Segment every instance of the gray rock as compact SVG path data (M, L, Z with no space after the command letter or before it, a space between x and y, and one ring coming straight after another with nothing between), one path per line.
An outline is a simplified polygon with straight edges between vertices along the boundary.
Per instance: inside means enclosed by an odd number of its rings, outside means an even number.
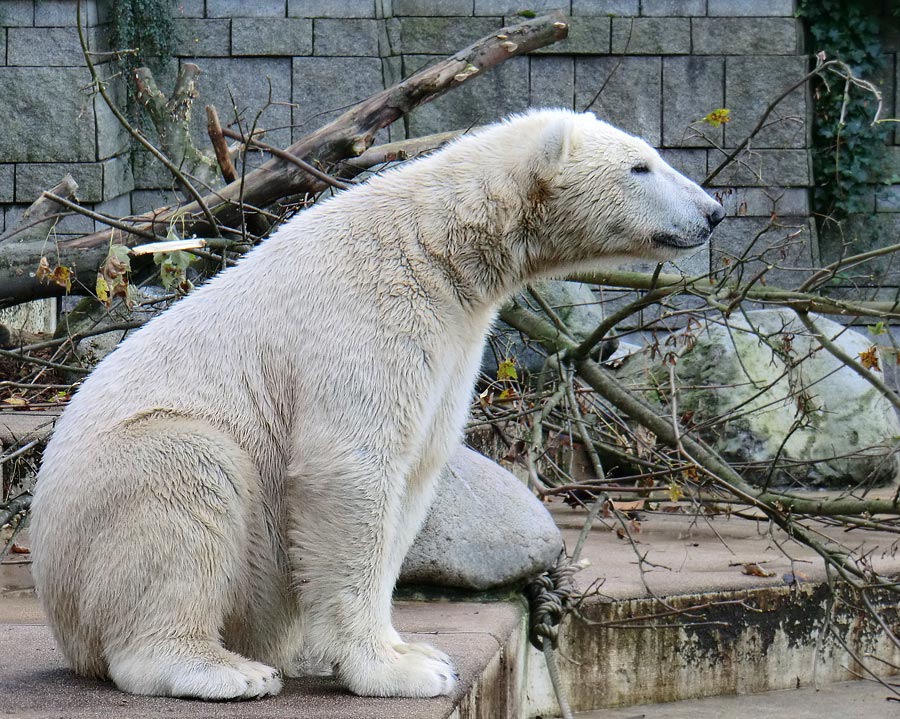
M734 411L735 416L700 433L726 460L740 465L747 481L763 484L769 475L769 463L776 456L783 460L770 478L773 486L849 487L887 484L896 480L899 460L892 452L900 437L900 422L892 405L875 388L824 350L789 310L760 310L747 313L746 318L732 317L728 327L711 323L692 332L695 343L691 348L682 332L664 347L681 353L675 367L679 413L691 413L695 426ZM645 396L669 398L669 369L658 359L650 361L645 353L627 362L618 373L622 381L633 386L657 386ZM823 317L810 315L821 332L852 358L872 347L872 340ZM803 362L788 368L786 357L792 363L802 358Z
M604 314L598 299L588 285L581 283L553 280L535 283L535 288L577 339L585 339L603 319ZM522 342L520 333L504 323L498 323L491 335L483 357L482 370L491 377L495 376L498 368L498 362L509 357L515 358L519 368L531 373L540 372L545 360L545 355ZM529 293L523 292L519 297L520 301L539 314L544 315Z
M482 590L516 584L544 571L553 565L563 547L559 531L545 508L520 480L494 462L462 446L451 458L440 477L436 497L430 513L403 565L399 582L406 584L424 584Z

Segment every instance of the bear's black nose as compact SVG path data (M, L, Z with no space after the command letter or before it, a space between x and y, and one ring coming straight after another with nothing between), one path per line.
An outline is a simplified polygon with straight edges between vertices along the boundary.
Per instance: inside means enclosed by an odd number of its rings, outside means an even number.
M724 218L726 214L725 210L721 205L717 205L713 212L707 216L708 222L711 229L718 225Z

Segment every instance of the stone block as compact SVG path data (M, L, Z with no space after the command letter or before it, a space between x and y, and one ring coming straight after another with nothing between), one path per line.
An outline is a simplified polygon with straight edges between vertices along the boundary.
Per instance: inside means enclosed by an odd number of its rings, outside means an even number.
M99 94L94 97L94 115L97 128L97 159L103 160L123 153L131 147L131 137L115 116ZM118 76L106 82L108 94L120 110L124 110L126 93L125 80L122 76ZM110 76L110 72L104 70L104 76ZM164 83L164 86L171 87L171 83ZM158 74L158 80L165 79Z
M35 12L33 0L4 0L0 6L0 26L9 27L26 27L34 25L34 14Z
M175 191L159 190L135 190L131 192L131 212L136 215L153 211L159 208L176 204L180 199Z
M723 129L713 127L700 121L710 112L726 106L723 90L725 72L724 59L717 57L663 57L663 144L668 147L686 147L709 146L711 142L720 146L723 138Z
M11 66L31 66L35 67L50 66L78 66L84 64L83 54L75 27L58 28L52 27L33 28L29 27L8 28L7 64Z
M376 58L333 58L310 57L293 59L293 119L295 140L338 116L346 107L365 99L383 88L382 62Z
M326 18L377 18L377 9L375 0L288 0L288 17Z
M168 170L146 150L140 147L135 147L132 152L132 175L136 189L147 189L170 188L174 186L174 180Z
M639 16L640 6L639 0L572 0L572 16Z
M654 146L659 146L661 138L660 116L661 94L661 57L609 57L581 58L575 59L575 105L578 110L592 110L599 118L641 137Z
M610 43L610 19L606 17L596 17L585 16L570 19L568 35L566 39L535 51L535 54L561 54L565 55L580 54L596 55L609 53Z
M285 0L206 0L206 17L213 18L256 17L285 17Z
M176 0L173 12L174 17L191 18L203 18L205 15L205 0Z
M800 216L809 214L809 191L804 188L770 188L735 187L731 188L715 188L711 193L725 208L728 216L743 217L773 217Z
M421 54L452 53L497 29L502 27L502 20L498 18L430 17L408 17L401 19L400 23L402 52L406 54Z
M4 66L8 63L6 61L7 53L7 44L8 28L0 27L0 66Z
M769 218L749 217L726 217L713 233L711 240L710 255L712 270L729 273L732 279L750 279L768 266L773 266L764 276L767 284L789 289L799 286L816 265L817 258L814 223L807 217L781 217L777 226L770 226ZM752 257L756 259L741 261L741 257Z
M645 16L666 17L701 17L706 15L706 0L642 0L641 5L641 15Z
M393 16L467 16L473 13L473 0L393 0Z
M402 52L400 19L392 17L383 20L380 24L380 37L382 57L389 56L399 56Z
M532 57L530 61L530 86L529 105L535 107L560 107L574 109L574 59L570 57Z
M0 158L8 162L46 162L93 161L96 156L96 130L90 94L84 90L91 82L86 68L1 67L0 73L0 128Z
M804 150L777 150L767 149L744 153L716 176L711 182L711 186L802 187L809 187L811 177L808 153ZM720 150L708 150L708 171L712 171L725 159Z
M795 12L795 0L707 0L707 15L712 16L770 17L776 16L793 17Z
M15 165L11 163L0 164L0 203L12 203L15 199L15 192L14 194L15 184L14 180L15 174Z
M730 111L730 121L725 127L725 144L729 147L737 146L751 132L768 104L785 89L802 78L807 72L807 57L759 56L728 58L726 64L725 105ZM807 146L807 119L806 88L800 87L777 106L767 120L766 125L752 141L752 146L756 148L799 148Z
M302 56L312 54L312 20L302 18L275 19L265 18L237 18L232 21L231 32L231 46L233 55L273 55Z
M520 112L527 109L529 100L529 58L517 57L508 60L483 76L473 78L446 95L413 111L409 117L409 132L412 137L480 125L496 121L513 112Z
M693 53L700 55L706 54L721 55L795 55L800 49L803 28L800 20L792 18L737 18L717 17L715 18L696 18L692 20Z
M823 264L830 263L847 256L857 254L896 243L900 232L900 214L890 213L852 215L839 223L827 223L822 227L820 248ZM896 287L900 286L900 264L895 255L889 254L875 258L854 267L849 272L852 276L852 281L859 286L887 286Z
M93 207L97 212L115 218L119 218L129 216L132 212L130 194L126 194L97 204ZM106 226L97 221L97 229L104 229Z
M35 201L43 191L50 189L61 181L66 174L71 174L78 186L77 196L81 201L91 203L103 200L103 169L101 163L21 163L16 166L15 202L29 204Z
M34 25L41 27L76 27L76 0L36 0L34 14ZM83 0L81 4L82 24L94 25L98 24L98 10L96 0Z
M127 155L111 158L103 162L103 200L108 200L116 198L130 192L134 189L134 180L131 162Z
M900 212L900 185L895 184L879 189L876 193L876 212L896 213ZM2 181L0 181L0 188L2 188Z
M707 170L706 169L706 150L700 149L664 149L659 150L661 157L671 166L679 172L695 182L700 183L705 178Z
M563 9L567 15L569 11L569 0L474 0L474 15L479 16L512 16L524 11L531 11L538 15L544 15L556 10Z
M691 52L691 20L687 18L612 18L612 36L611 45L613 54L644 55L658 55L687 54Z
M267 133L266 142L277 147L282 147L290 144L291 104L292 99L291 60L287 58L212 58L204 61L200 85L200 92L203 103L215 104L223 121L233 121L232 97L236 103L238 113L244 121L263 129L276 128ZM192 134L199 147L209 148L205 112L196 112L192 119ZM269 99L270 87L273 104L266 106Z
M209 19L175 18L174 22L175 38L175 47L174 54L179 57L193 58L198 57L226 57L230 55L231 47L231 21L227 19Z
M373 19L314 19L313 24L313 53L318 56L364 56L375 57L379 56L379 40L378 21Z

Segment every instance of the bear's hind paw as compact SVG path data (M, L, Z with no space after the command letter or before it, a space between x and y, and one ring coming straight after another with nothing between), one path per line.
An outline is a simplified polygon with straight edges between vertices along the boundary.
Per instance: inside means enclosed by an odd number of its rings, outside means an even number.
M110 657L109 675L120 690L141 695L186 697L212 701L243 700L278 694L282 688L281 674L270 666L244 658L210 642L204 643L156 647L145 650L120 650Z

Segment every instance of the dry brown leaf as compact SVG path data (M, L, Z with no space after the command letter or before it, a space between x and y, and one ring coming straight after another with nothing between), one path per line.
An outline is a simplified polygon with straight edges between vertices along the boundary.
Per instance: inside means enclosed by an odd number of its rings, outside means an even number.
M766 577L771 577L775 575L775 572L771 572L764 570L758 563L753 562L749 563L744 563L742 566L742 573L749 576Z
M877 347L873 345L869 349L859 353L859 358L861 363L866 369L880 371L880 367Z
M636 511L644 509L646 499L639 499L641 500L629 501L614 501L611 503L613 508L617 510L627 512L632 511Z

